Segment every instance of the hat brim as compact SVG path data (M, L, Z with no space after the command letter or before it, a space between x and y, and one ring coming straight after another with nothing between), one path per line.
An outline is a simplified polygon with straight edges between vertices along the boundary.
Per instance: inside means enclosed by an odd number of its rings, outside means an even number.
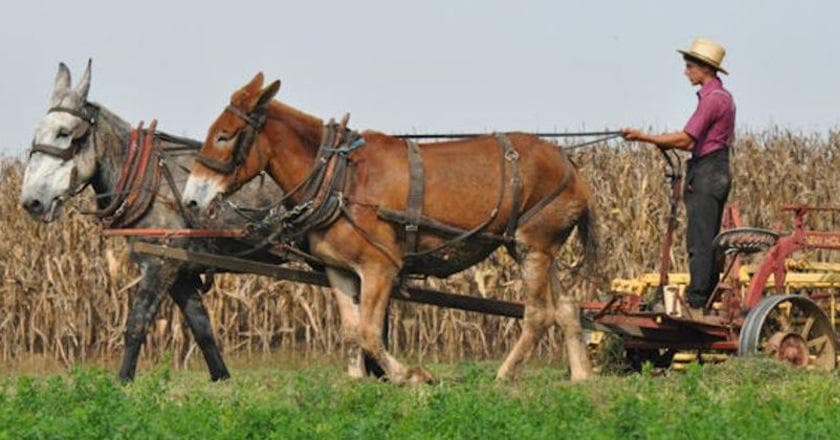
M710 59L694 52L684 50L676 49L679 53L690 58L695 59L724 74L729 75L728 71L718 65Z

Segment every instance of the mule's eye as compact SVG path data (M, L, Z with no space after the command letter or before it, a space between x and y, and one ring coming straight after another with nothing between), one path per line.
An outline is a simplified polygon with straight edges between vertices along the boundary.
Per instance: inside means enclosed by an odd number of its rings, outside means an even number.
M68 130L64 128L60 128L62 129L59 129L57 134L57 138L61 139L62 138L66 138L70 136L71 134L72 133Z
M230 136L225 133L220 133L217 135L216 142L221 143L226 142L230 140Z

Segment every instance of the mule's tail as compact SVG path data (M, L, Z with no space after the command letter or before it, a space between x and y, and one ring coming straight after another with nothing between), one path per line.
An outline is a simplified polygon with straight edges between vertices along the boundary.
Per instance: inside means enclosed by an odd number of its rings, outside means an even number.
M581 262L577 265L577 269L583 269L584 273L588 276L594 275L596 270L599 251L599 241L597 233L597 224L595 214L590 204L584 210L577 220L578 237L581 243L583 250Z

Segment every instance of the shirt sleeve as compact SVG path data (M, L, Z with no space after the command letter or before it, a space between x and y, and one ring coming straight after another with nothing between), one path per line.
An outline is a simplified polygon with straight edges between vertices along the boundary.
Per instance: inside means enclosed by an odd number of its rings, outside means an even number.
M713 95L704 98L699 101L698 106L694 113L689 120L684 128L684 132L686 133L695 141L703 135L708 132L712 125L718 118L721 113L722 103L721 97Z

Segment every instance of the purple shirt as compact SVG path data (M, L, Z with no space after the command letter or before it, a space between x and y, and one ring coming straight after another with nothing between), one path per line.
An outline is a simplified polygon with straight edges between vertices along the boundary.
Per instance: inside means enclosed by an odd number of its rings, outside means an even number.
M735 116L736 110L733 98L723 85L720 79L716 77L701 87L697 94L699 100L697 108L683 130L695 141L692 150L692 156L698 158L732 145L734 138Z

